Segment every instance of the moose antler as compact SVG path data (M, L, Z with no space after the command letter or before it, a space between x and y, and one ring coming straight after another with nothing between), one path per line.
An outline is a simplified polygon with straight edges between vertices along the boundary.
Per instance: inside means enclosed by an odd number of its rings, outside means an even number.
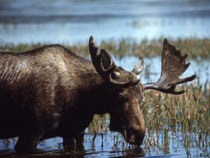
M139 57L139 59L135 66L134 67L132 71L134 74L139 75L144 69L144 61L142 57Z
M153 89L161 91L166 93L177 94L181 94L185 92L184 90L176 91L176 85L179 84L186 82L191 81L194 79L195 79L196 75L192 75L192 76L181 79L180 80L179 76L184 73L187 68L189 67L190 63L185 64L187 56L188 55L182 56L180 50L176 50L176 47L168 43L167 39L164 39L162 54L162 61L161 59L162 65L161 76L159 80L155 83L148 83L143 85L145 90L149 89Z

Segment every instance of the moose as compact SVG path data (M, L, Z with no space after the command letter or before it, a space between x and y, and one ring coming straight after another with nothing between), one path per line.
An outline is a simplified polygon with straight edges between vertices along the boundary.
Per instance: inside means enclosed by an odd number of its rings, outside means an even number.
M99 114L110 113L110 130L120 132L128 143L137 145L141 145L146 132L145 123L140 106L143 96L144 90L154 89L165 93L178 94L184 93L184 91L175 89L177 85L195 79L195 75L181 79L178 77L187 69L190 64L185 61L187 56L183 56L177 48L164 39L162 54L162 67L160 79L154 83L142 84L138 76L144 69L144 62L143 58L139 58L139 60L134 67L132 71L127 71L116 65L112 57L107 51L95 46L92 35L89 39L89 49L92 63L86 59L66 48L60 45L49 45L28 51L16 53L12 52L0 52L0 139L19 137L15 147L16 153L34 153L39 142L45 139L58 136L62 137L64 146L71 146L74 139L80 139L83 134L84 129L89 125L95 114Z

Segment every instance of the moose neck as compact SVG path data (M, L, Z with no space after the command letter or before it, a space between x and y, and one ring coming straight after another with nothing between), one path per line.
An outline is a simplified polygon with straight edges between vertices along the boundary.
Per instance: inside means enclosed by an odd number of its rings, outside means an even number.
M73 98L71 99L75 99L73 105L67 107L69 107L67 111L66 118L64 118L61 127L62 128L67 129L64 131L67 131L73 134L83 131L89 125L92 120L94 115L97 114L102 114L108 112L106 106L108 103L109 98L107 98L107 91L108 87L107 84L100 76L95 70L92 66L87 66L80 69L80 72L76 74L77 80L77 84L71 86L75 86L74 89L75 93ZM65 133L61 134L65 136ZM69 114L68 112L70 112L70 116ZM71 128L74 127L74 129Z
M113 96L110 90L110 84L104 81L99 74L95 72L96 73L88 73L82 74L83 82L87 84L83 84L83 87L81 87L82 94L81 95L80 104L82 107L82 109L93 114L100 114L107 113L108 111L111 99L112 95Z

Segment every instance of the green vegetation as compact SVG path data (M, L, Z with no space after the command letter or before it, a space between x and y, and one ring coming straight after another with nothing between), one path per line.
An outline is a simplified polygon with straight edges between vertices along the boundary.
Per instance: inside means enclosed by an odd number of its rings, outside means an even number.
M183 87L187 92L182 95L173 95L165 94L155 91L146 91L145 96L145 101L141 106L144 116L146 122L147 132L144 142L143 147L145 154L157 152L158 153L162 152L166 154L173 152L170 150L179 150L180 146L185 149L186 155L190 157L191 148L197 149L199 157L210 157L210 82L208 81L202 85L198 82L196 83L183 85ZM121 57L128 55L133 55L147 57L159 56L161 54L163 39L151 40L153 41L145 40L140 43L137 43L131 40L123 39L119 41L110 40L112 41L103 41L98 45L116 56ZM179 39L174 41L169 39L169 41L177 47L177 49L182 49L183 54L188 54L191 58L210 59L210 39L197 39L192 38L188 39ZM103 134L107 134L109 130L108 124L109 115L101 115L103 116L96 115L93 121L87 130L87 132L91 135L91 139L89 139L87 134L85 139L91 140L94 147L94 142L98 134L101 135L101 139L103 139ZM10 44L0 45L0 51L21 51L28 50L42 46L43 44L37 43L39 44L22 44L16 45ZM77 44L75 45L65 45L75 52L79 52L83 55L89 55L88 44ZM117 146L121 143L122 147L128 147L118 133L113 140L113 146Z
M146 121L147 132L146 136L144 140L144 152L148 154L148 153L152 152L154 156L154 152L160 153L162 152L166 154L174 151L170 150L178 150L178 148L185 148L186 156L190 156L190 152L191 148L198 149L201 157L206 157L210 156L209 150L210 144L210 83L206 81L206 83L203 87L196 84L192 85L183 85L183 88L187 91L182 95L177 95L165 94L155 91L146 91L145 96L145 102L141 104L141 109L143 112L145 121ZM96 133L106 133L108 130L108 125L106 121L109 117L107 114L102 117L96 115L94 120L89 127L89 132ZM116 140L121 142L124 140Z
M146 138L145 143L146 149L150 149L151 146L157 147L160 149L165 151L166 153L169 148L169 141L173 139L168 137L173 135L175 140L178 141L180 136L184 147L188 152L192 147L196 147L204 151L209 148L210 122L210 83L206 83L203 88L203 91L201 86L196 85L185 86L187 92L182 95L176 96L159 93L153 91L146 93L146 101L143 107L144 115L149 133L149 136ZM158 138L162 137L162 142L158 142ZM150 136L153 135L153 137Z
M136 42L132 39L122 39L118 41L112 40L106 41L102 41L100 45L96 44L108 51L117 56L122 57L126 55L133 55L145 57L151 57L156 56L161 54L163 39L150 40L146 40L146 39L139 43ZM210 39L200 39L196 38L182 39L181 38L174 41L174 40L169 39L169 41L177 47L177 49L181 49L183 53L183 54L187 54L192 58L210 58ZM47 44L33 43L35 44L21 44L17 45L11 44L6 44L0 45L0 50L3 51L23 51L28 50L42 46ZM80 43L73 45L65 44L66 46L67 47L76 52L87 55L89 54L88 48L88 44L78 44Z

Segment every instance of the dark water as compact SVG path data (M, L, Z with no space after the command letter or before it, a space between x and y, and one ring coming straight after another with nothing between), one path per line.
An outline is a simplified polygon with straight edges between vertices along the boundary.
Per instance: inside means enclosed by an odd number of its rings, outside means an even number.
M37 158L42 157L48 158L55 157L63 158L64 157L70 157L99 158L116 158L127 157L131 158L138 157L145 157L150 158L148 157L161 158L178 158L193 157L191 158L198 157L208 157L210 153L210 147L204 148L191 145L188 147L184 146L183 140L185 135L191 135L189 134L177 133L169 132L169 137L170 141L166 150L163 150L162 145L161 147L164 137L164 133L159 132L158 134L152 133L147 133L146 137L152 137L152 139L157 140L160 145L155 147L151 145L151 147L145 150L145 146L139 147L133 147L126 143L120 135L116 133L112 133L108 132L109 133L102 133L97 134L93 142L95 135L86 133L84 143L84 150L79 149L64 151L62 144L62 139L58 137L56 138L49 139L40 143L38 147L38 153L34 154L22 156L16 154L13 149L15 140L10 140L9 144L6 145L5 142L0 141L0 146L1 148L0 153L0 157L17 158L28 157L32 158L33 157ZM207 139L210 141L210 135ZM205 146L209 146L206 143Z
M53 157L54 158L73 157L96 158L116 158L127 157L131 158L138 157L145 157L150 158L148 157L161 158L178 158L193 157L191 158L200 157L209 157L210 152L210 148L207 143L203 145L208 147L202 147L191 145L186 147L183 141L185 136L193 135L193 138L199 136L195 133L177 133L169 132L169 143L167 149L163 149L162 144L164 140L164 132L154 133L156 132L147 133L146 137L149 137L158 142L160 145L151 146L150 148L145 149L145 144L141 147L133 147L126 143L121 136L117 133L113 133L107 132L109 133L100 133L96 135L87 133L85 135L84 146L83 150L79 149L64 151L62 144L62 139L58 137L56 138L49 139L40 143L38 147L38 153L34 154L22 156L16 154L13 149L15 141L11 139L8 144L0 140L0 145L1 149L0 152L0 157L17 158L33 157L37 158L42 157L49 158ZM210 136L208 136L207 140L210 141ZM198 144L202 144L207 142L201 142Z
M145 38L150 39L163 37L172 38L180 38L197 37L199 38L210 37L210 0L128 0L108 0L104 1L100 0L61 0L57 1L53 0L38 0L34 1L30 0L0 0L0 42L23 43L39 42L60 43L74 43L81 42L86 43L90 35L95 36L95 40L98 41L111 39L132 38L140 41Z

